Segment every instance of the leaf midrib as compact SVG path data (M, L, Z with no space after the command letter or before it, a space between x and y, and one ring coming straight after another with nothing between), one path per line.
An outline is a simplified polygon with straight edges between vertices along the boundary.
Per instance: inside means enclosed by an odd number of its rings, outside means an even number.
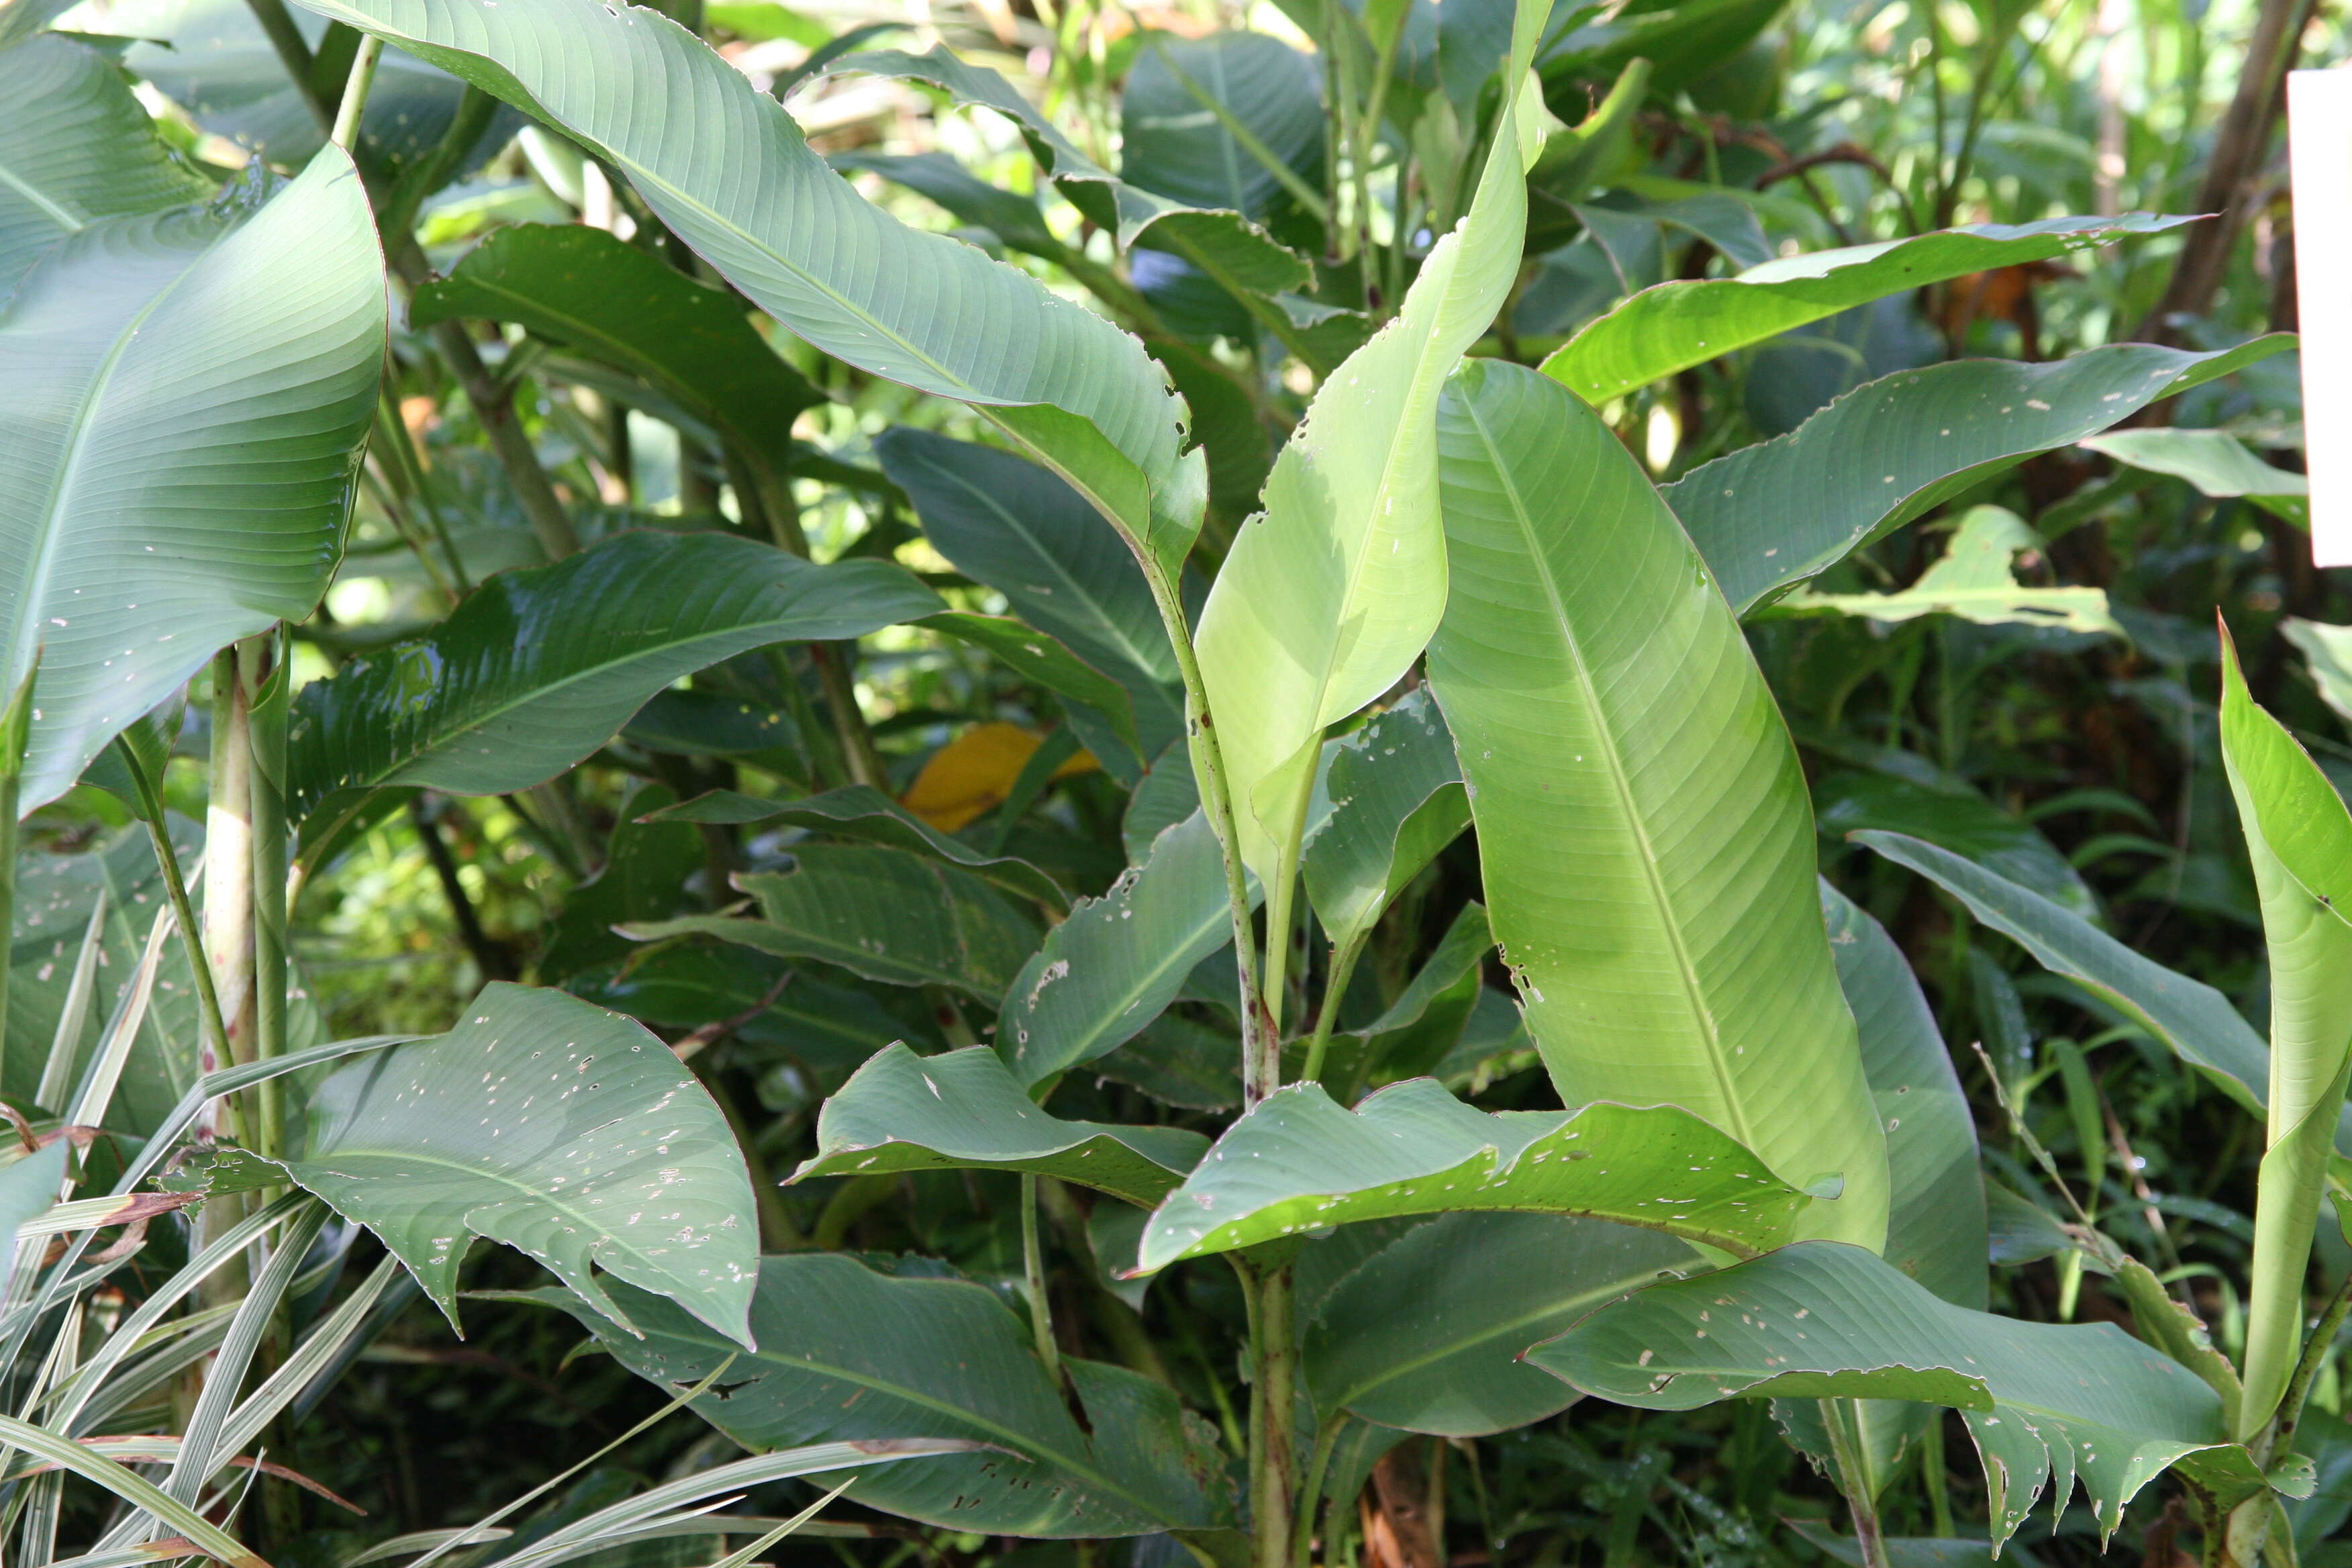
M1745 1105L1736 1090L1723 1057L1723 1044L1675 910L1664 883L1646 823L1634 796L1617 741L1565 605L1549 556L1541 546L1517 480L1474 398L1465 396L1459 402L1475 431L1505 497L1559 632L1560 644L1593 721L1592 733L1622 817L1636 842L1643 883L1660 917L1692 1018L1706 1047L1707 1065L1716 1080L1728 1131L1746 1148L1757 1149Z

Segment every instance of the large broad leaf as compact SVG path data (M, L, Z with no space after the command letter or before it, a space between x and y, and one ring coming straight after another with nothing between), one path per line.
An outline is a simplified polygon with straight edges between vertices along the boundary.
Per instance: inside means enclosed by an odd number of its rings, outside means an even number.
M1859 828L1901 832L1927 840L2037 892L2085 919L2099 918L2097 897L2065 857L2033 824L2018 817L1963 784L1948 790L1886 773L1841 770L1824 773L1814 781L1813 800L1820 831L1827 839L1841 840Z
M1591 1220L1537 1214L1450 1214L1416 1226L1356 1268L1325 1300L1305 1336L1301 1363L1307 1385L1327 1421L1341 1411L1386 1426L1455 1437L1507 1431L1555 1415L1576 1396L1574 1391L1520 1359L1530 1343L1560 1332L1599 1306L1665 1277L1705 1268L1687 1244L1663 1234Z
M1142 756L1154 756L1182 731L1182 710L1175 658L1147 581L1121 541L1076 490L1049 471L1012 454L902 426L887 433L874 443L885 471L914 502L928 539L960 572L1003 594L1013 612L1028 625L1051 635L1089 665L1117 679L1130 695Z
M1842 988L1855 1017L1866 1078L1887 1137L1891 1187L1885 1260L1948 1301L1981 1310L1989 1301L1987 1207L1973 1116L1930 1008L1903 953L1878 922L1824 880L1819 894Z
M1880 1245L1886 1222L1886 1153L1818 910L1811 816L1794 748L1734 617L1647 478L1605 423L1555 381L1498 361L1465 364L1441 413L1452 599L1428 657L1429 679L1450 724L1468 785L1493 926L1527 1005L1527 1022L1565 1102L1675 1103L1725 1130L1792 1186L1842 1175L1844 1198L1801 1215L1799 1232Z
M457 317L509 321L645 379L752 458L781 465L790 459L793 423L802 410L825 399L758 334L738 303L602 229L582 225L520 225L499 229L466 256L450 276L421 285L411 302L411 324L420 328Z
M1129 868L1099 900L1082 900L1052 931L1005 991L999 1016L997 1046L1015 1079L1025 1087L1104 1054L1130 1039L1171 1004L1197 964L1232 942L1232 913L1222 853L1204 816L1196 813L1159 835L1145 863Z
M309 1097L299 1146L281 1162L237 1152L236 1165L285 1174L379 1237L456 1324L457 1274L473 1235L505 1242L540 1260L594 1310L633 1333L642 1332L630 1306L614 1300L592 1268L673 1300L719 1333L746 1346L759 1245L750 1178L720 1109L665 1044L634 1021L555 991L491 984L450 1033L373 1054L331 1073Z
M1938 884L1964 903L1976 919L2016 941L2047 969L2075 983L2203 1073L2221 1090L2248 1110L2262 1114L2269 1098L2269 1052L2262 1038L2218 990L2145 958L2049 900L1933 845L1896 833L1865 830L1851 836L1857 841ZM2339 1121L2336 1146L2352 1154L2352 1114Z
M822 1108L814 1153L798 1168L792 1179L946 1169L990 1169L1028 1172L1081 1184L1149 1208L1159 1203L1198 1162L1210 1144L1206 1136L1179 1128L1116 1126L1055 1118L1034 1104L992 1050L978 1046L926 1059L897 1043L874 1057Z
M1670 282L1643 290L1590 325L1544 363L1543 370L1596 405L1677 372L1873 300L1978 271L2047 259L2131 235L2160 232L2192 220L2131 213L2118 217L2061 217L2017 226L1981 225L1774 260L1728 279Z
M331 150L270 200L253 184L210 207L93 221L54 247L19 282L0 322L0 687L14 690L38 658L40 675L21 804L28 811L63 793L111 737L185 682L222 644L309 613L330 578L354 491L356 453L372 415L385 339L385 281L366 195L347 156Z
M889 1278L841 1255L801 1255L763 1258L750 1322L759 1348L751 1356L656 1298L618 1291L647 1338L636 1341L563 1300L620 1362L667 1388L691 1385L734 1355L724 1390L697 1398L692 1408L731 1438L757 1451L868 1436L941 1436L980 1441L996 1451L878 1468L854 1480L845 1495L864 1505L954 1530L1017 1536L1089 1539L1231 1525L1234 1504L1213 1428L1181 1406L1171 1389L1135 1372L1066 1356L1061 1363L1086 1415L1084 1431L1030 1349L1029 1331L983 1286L941 1278Z
M1594 1313L1559 1338L1536 1347L1528 1359L1589 1394L1643 1408L1688 1409L1741 1394L1906 1399L1959 1409L1985 1462L1996 1542L2014 1532L2049 1480L2054 1502L2063 1504L2079 1478L2106 1533L2119 1526L2124 1505L2148 1481L2174 1464L2229 1505L2264 1489L2250 1454L2230 1444L2219 1397L2189 1370L2107 1324L2069 1326L2017 1321L1951 1305L1866 1250L1835 1243L1809 1241L1705 1277L1654 1287Z
M316 0L311 8L389 39L555 125L628 177L659 218L761 308L820 349L873 374L977 405L1122 525L1142 552L1172 572L1196 532L1206 491L1201 459L1181 458L1181 414L1162 374L1136 342L1094 313L950 237L910 230L864 200L812 152L783 109L687 30L656 11L585 0L508 0L498 7L423 0Z
M818 959L880 982L907 985L944 985L992 1004L1037 945L1036 929L981 878L954 865L906 850L866 844L813 844L795 847L792 870L740 874L734 886L758 900L761 917L693 916L626 926L624 933L641 942L704 934L778 956Z
M1192 39L1167 33L1149 33L1128 74L1121 99L1121 174L1125 181L1195 206L1229 208L1253 217L1265 216L1284 187L1276 168L1287 169L1309 184L1319 184L1325 128L1316 59L1265 34L1227 30Z
M101 218L152 212L197 200L213 188L169 151L121 73L99 51L58 35L38 35L0 50L0 100L12 106L0 125L0 301L43 248Z
M1520 5L1496 142L1468 217L1431 252L1395 319L1323 382L1301 426L1281 450L1265 488L1264 517L1244 526L1212 589L1196 639L1216 736L1232 788L1243 857L1266 881L1276 915L1286 912L1322 731L1386 690L1419 655L1445 607L1446 555L1439 514L1435 413L1443 381L1502 307L1517 272L1526 209L1524 169L1538 149L1528 112L1538 108L1524 80L1544 11L1535 0Z
M1931 615L1948 615L1982 625L2018 625L2084 634L2125 636L2109 610L2105 591L2095 587L2026 585L2018 581L2014 565L2020 557L2044 552L2047 543L2015 514L2000 507L1975 506L1964 513L1943 554L1909 587L1891 594L1795 592L1778 602L1782 614L1847 614L1890 625Z
M1469 810L1452 738L1441 712L1424 691L1416 691L1340 742L1328 766L1331 816L1307 843L1301 868L1309 900L1335 948L1345 949L1363 939L1391 900L1469 824Z
M1777 1181L1753 1154L1679 1108L1591 1104L1575 1112L1479 1112L1424 1078L1385 1088L1349 1111L1316 1083L1288 1084L1245 1113L1151 1217L1138 1260L1140 1270L1351 1221L1466 1210L1509 1210L1598 1217L1664 1231L1747 1257L1787 1242L1804 1210L1829 1205Z
M2004 469L2122 421L2149 404L2289 347L2293 339L2277 333L2219 353L2198 353L2137 344L2110 344L2046 365L1995 360L1963 360L1885 376L1840 398L1786 436L1741 449L1698 468L1663 492L1702 552L1733 608L1741 615Z
M606 742L649 697L679 677L748 650L780 642L849 638L936 611L940 601L898 566L879 561L849 561L821 566L731 534L626 532L550 566L492 577L433 631L354 659L330 679L307 686L298 699L290 739L289 798L300 816L335 792L415 784L462 795L492 795L530 787L566 769Z
M2352 816L2331 783L2290 733L2251 699L2231 641L2223 639L2221 738L2225 768L2246 841L2261 900L2271 983L2268 1142L2260 1167L2240 1434L2257 1432L2270 1420L2301 1352L2309 1255L2352 1060L2352 926L2337 907L2352 908Z
M2262 460L2236 437L2217 429L2152 428L2115 431L2077 443L2129 467L2183 479L2203 495L2217 498L2243 497L2298 526L2309 527L2309 479L2305 474L2280 469Z
M889 846L960 866L1015 897L1037 902L1058 913L1067 909L1067 895L1048 875L1027 862L1012 857L989 856L930 826L869 785L851 785L797 800L781 801L751 796L721 789L652 813L647 821L749 826L782 824L835 837Z

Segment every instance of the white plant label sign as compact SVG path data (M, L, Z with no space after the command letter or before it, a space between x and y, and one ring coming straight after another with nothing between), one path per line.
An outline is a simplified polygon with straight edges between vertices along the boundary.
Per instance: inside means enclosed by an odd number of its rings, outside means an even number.
M2295 230L2297 295L2312 539L2315 563L2321 566L2352 565L2352 279L2333 263L2352 247L2352 68L2292 71L2288 82L2292 190Z

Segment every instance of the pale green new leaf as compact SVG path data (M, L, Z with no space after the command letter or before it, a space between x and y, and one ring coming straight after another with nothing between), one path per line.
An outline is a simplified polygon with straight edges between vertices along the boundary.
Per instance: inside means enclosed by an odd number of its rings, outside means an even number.
M1350 1111L1312 1082L1287 1085L1246 1112L1155 1213L1145 1232L1138 1265L1140 1270L1354 1221L1467 1210L1510 1210L1594 1217L1660 1230L1747 1257L1789 1242L1807 1209L1832 1205L1778 1181L1754 1155L1703 1121L1675 1107L1592 1104L1575 1111L1481 1112L1460 1102L1433 1080L1417 1078L1378 1091Z
M2115 431L2077 443L2129 467L2183 479L2203 495L2217 498L2244 497L2298 527L2309 527L2309 482L2306 475L2278 468L2262 460L2236 437L2217 429L2150 428Z
M733 885L759 900L759 918L700 915L624 926L622 933L640 942L701 934L782 957L818 959L887 984L945 986L992 1003L1037 946L1035 927L975 873L926 855L874 844L809 844L793 848L793 869L739 874Z
M1450 731L1427 692L1417 690L1341 742L1329 764L1330 816L1307 843L1301 868L1308 899L1334 947L1343 949L1362 939L1391 901L1469 824L1469 811Z
M1322 383L1302 425L1280 451L1264 493L1265 514L1244 526L1212 589L1196 639L1212 716L1231 785L1244 859L1266 880L1276 913L1286 910L1321 731L1385 691L1420 654L1445 607L1446 563L1438 499L1435 409L1445 376L1496 318L1517 274L1526 212L1525 168L1539 149L1525 109L1541 105L1525 79L1545 10L1536 0L1522 0L1495 143L1469 216L1429 254L1395 318Z
M1664 1234L1595 1220L1528 1214L1449 1214L1415 1227L1356 1268L1325 1300L1302 1345L1302 1370L1326 1420L1342 1411L1385 1426L1449 1436L1474 1436L1514 1429L1553 1415L1575 1398L1575 1391L1520 1359L1529 1344L1560 1331L1604 1303L1666 1277L1706 1268L1688 1245Z
M2135 213L2114 217L2059 217L2016 226L1979 225L1772 260L1732 278L1670 282L1643 290L1587 326L1544 362L1543 370L1596 405L1677 372L1873 300L1979 271L2051 258L2129 236L2161 232L2192 220Z
M1973 506L1963 515L1944 552L1909 588L1888 594L1794 592L1780 601L1779 608L1791 614L1843 614L1894 624L1930 615L1949 615L1981 625L2012 624L2084 634L2125 636L2111 614L2104 589L2077 586L2032 587L2019 583L2014 573L2016 558L2045 551L2046 542L2015 514L2000 507Z
M593 1309L635 1333L634 1322L591 1269L673 1300L700 1321L744 1345L757 1265L757 1225L748 1173L719 1108L665 1044L637 1023L556 991L492 983L450 1033L398 1046L333 1071L309 1097L299 1144L281 1162L239 1152L231 1158L278 1170L383 1239L455 1324L457 1273L474 1235L503 1242L540 1260Z
M768 313L820 349L875 374L973 405L1052 466L1130 535L1140 553L1171 567L1190 547L1206 495L1202 459L1181 456L1182 408L1139 343L1102 318L951 237L912 230L865 201L811 150L783 108L682 26L655 10L583 0L315 0L310 8L389 40L555 125L627 177L660 219Z
M0 37L0 102L11 106L0 121L0 302L43 248L105 217L152 212L202 199L213 187L170 152L120 71L97 50L57 34L34 36L13 45Z
M2260 1037L2220 992L2140 955L2051 900L1933 845L1899 834L1864 829L1851 837L1935 882L1966 904L1976 919L2016 941L2045 968L2074 982L2202 1072L2222 1091L2250 1111L2261 1114L2270 1100L2270 1053ZM2339 1117L2336 1146L2352 1152L2352 1127Z
M563 771L604 744L647 699L679 677L746 651L778 642L849 638L938 611L940 599L893 563L852 560L820 566L763 544L716 531L682 534L629 531L546 567L501 574L487 582L431 632L363 656L299 693L290 731L289 801L299 817L336 792L415 784L462 795L502 794L529 787Z
M772 800L721 789L649 813L643 821L758 826L777 824L915 852L963 868L1014 897L1033 900L1059 911L1067 909L1067 895L1045 872L1017 858L986 855L962 841L940 833L869 785L851 785L795 800Z
M992 1050L977 1046L926 1059L898 1042L872 1057L820 1110L815 1151L791 1179L950 1169L1024 1171L1084 1184L1147 1208L1158 1204L1198 1162L1210 1142L1201 1133L1173 1127L1118 1126L1056 1118L1035 1106Z
M2106 1534L2120 1525L2123 1507L2147 1482L2176 1463L2226 1508L2265 1489L2249 1453L2231 1444L2218 1396L2190 1372L2108 1324L2063 1325L2019 1321L1950 1305L1864 1248L1808 1241L1711 1275L1654 1287L1594 1313L1563 1335L1531 1351L1528 1359L1589 1394L1641 1408L1683 1410L1739 1396L1904 1398L1958 1409L1985 1461L1996 1542L2014 1532L2049 1481L2054 1504L2063 1504L2079 1479Z
M2352 626L2341 626L2289 616L2281 621L2280 632L2303 654L2308 672L2322 700L2341 717L2352 722Z
M1799 1216L1799 1234L1882 1244L1887 1215L1887 1158L1815 897L1813 826L1795 750L1731 612L1645 475L1601 417L1552 379L1500 362L1473 361L1455 377L1440 416L1452 598L1429 653L1428 678L1453 731L1476 825L1486 902L1535 1039L1565 1103L1676 1104L1724 1130L1794 1187L1842 1176L1844 1197Z
M2221 747L2261 899L2271 983L2268 1144L2260 1171L2239 1434L2251 1436L2268 1423L2301 1353L2305 1277L2336 1129L2352 1068L2352 925L2336 910L2339 901L2352 907L2352 814L2304 748L2248 694L2231 641L2223 644Z
M2109 344L2050 363L1966 359L1901 373L1856 387L1789 433L1705 464L1663 491L1709 565L1731 605L1742 616L1791 585L1816 576L1857 549L2018 463L2123 421L2151 403L2236 370L2292 345L2291 336L2274 333L2225 352L2200 353L2139 344Z
M307 615L329 582L355 489L357 453L373 412L384 344L385 280L366 196L347 156L331 150L272 197L251 182L208 207L92 221L47 251L0 315L0 687L13 691L38 659L40 673L21 805L27 811L64 793L110 739L185 682L222 644Z
M1016 1080L1025 1087L1113 1050L1148 1025L1172 1003L1195 966L1232 941L1233 917L1221 850L1204 816L1197 812L1157 836L1147 860L1128 869L1101 899L1083 900L1055 927L1003 992L996 1044Z
M803 1254L763 1258L750 1324L759 1349L750 1355L664 1301L621 1287L615 1290L647 1336L640 1342L561 1299L623 1365L667 1387L698 1382L732 1354L725 1392L702 1394L691 1407L729 1436L754 1451L863 1438L931 1436L976 1440L992 1451L879 1468L858 1476L845 1494L865 1506L956 1530L1026 1537L1093 1539L1232 1525L1234 1503L1215 1435L1163 1384L1126 1369L1066 1356L1061 1362L1086 1420L1084 1429L1030 1349L1029 1330L986 1287L955 1279L885 1276L843 1255Z

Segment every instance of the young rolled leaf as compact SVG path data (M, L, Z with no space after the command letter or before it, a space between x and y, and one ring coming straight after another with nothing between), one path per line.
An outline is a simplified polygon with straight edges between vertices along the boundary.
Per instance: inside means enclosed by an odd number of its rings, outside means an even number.
M845 1494L867 1507L951 1529L1026 1537L1101 1538L1231 1525L1234 1503L1213 1434L1163 1384L1125 1369L1066 1356L1060 1362L1087 1418L1083 1430L1030 1349L1029 1330L985 1287L953 1279L887 1277L842 1255L803 1254L763 1258L750 1322L759 1348L751 1355L659 1299L616 1288L646 1339L631 1339L567 1299L552 1300L583 1321L623 1365L669 1388L708 1377L731 1353L725 1392L703 1394L691 1407L726 1435L753 1450L883 1436L940 1436L980 1441L992 1451L880 1468L856 1479Z
M1147 1208L1157 1205L1198 1162L1210 1142L1202 1134L1173 1127L1127 1127L1059 1119L1037 1108L992 1049L977 1046L926 1059L899 1042L875 1055L820 1111L815 1152L791 1179L947 1169L1013 1170L1052 1176L1094 1188Z
M1160 1205L1146 1231L1137 1268L1149 1272L1173 1262L1352 1221L1464 1210L1508 1210L1597 1217L1663 1231L1748 1257L1788 1242L1806 1210L1826 1201L1784 1185L1754 1155L1707 1124L1678 1108L1592 1104L1574 1112L1480 1112L1423 1078L1391 1086L1347 1110L1315 1082L1286 1085L1234 1122L1184 1184Z
M466 255L450 275L419 286L411 303L411 325L423 329L444 320L469 318L518 322L538 336L569 346L646 380L753 459L782 465L791 457L793 423L802 410L824 401L824 395L766 343L735 300L605 231L584 225L523 225L500 228Z
M492 577L432 631L350 661L332 678L306 686L297 700L289 740L289 806L299 817L336 792L415 784L461 795L499 795L529 787L563 771L604 744L647 699L679 677L749 650L779 642L849 638L938 611L940 599L894 563L859 560L820 565L727 533L625 532L551 565Z
M508 0L497 7L426 0L317 0L310 8L388 40L556 126L629 179L660 219L761 309L821 350L872 374L974 405L1069 481L1129 534L1138 551L1172 573L1197 532L1206 489L1201 458L1181 456L1182 414L1158 366L1110 322L952 237L909 229L864 199L812 152L783 108L687 30L656 11L585 0Z
M1831 1242L1804 1242L1706 1276L1654 1287L1600 1310L1528 1353L1529 1361L1589 1394L1644 1409L1685 1410L1738 1396L1903 1398L1959 1410L1985 1464L1996 1544L2014 1532L2050 1481L2053 1505L2064 1504L2079 1479L2105 1535L2119 1527L2125 1504L2156 1476L2175 1466L2227 1506L2262 1492L2267 1484L2249 1452L2231 1443L2219 1397L2189 1371L2107 1324L2060 1325L2013 1321L1949 1304L1865 1249Z
M2113 217L2059 217L2015 226L1980 225L1777 259L1728 279L1668 282L1642 291L1592 322L1545 361L1542 369L1595 405L1675 373L1875 299L1979 271L2048 259L2132 235L2158 233L2193 220L2134 213Z
M0 37L0 100L12 108L0 128L0 303L43 249L105 217L153 212L199 200L213 188L169 150L120 71L96 49L59 35L47 33L12 42Z
M1899 834L1865 830L1852 835L1854 840L1934 881L1966 904L1975 918L2019 942L2047 970L2068 978L2141 1027L2250 1111L2262 1115L2271 1095L2269 1052L2262 1039L2221 992L2143 957L2050 900L1933 845ZM2352 1127L2338 1118L2336 1146L2352 1152Z
M1524 169L1538 151L1526 76L1544 13L1535 0L1519 5L1496 140L1469 216L1430 253L1395 319L1323 382L1303 424L1279 453L1264 495L1265 515L1244 527L1212 588L1196 640L1212 716L1232 787L1242 856L1266 883L1277 925L1286 915L1322 731L1386 690L1419 655L1445 607L1446 560L1438 502L1435 409L1445 376L1492 321L1517 278L1526 207Z
M2286 334L2273 334L2224 352L2202 353L2137 344L2110 344L2046 364L1966 359L1885 376L1842 396L1788 435L1753 445L1702 466L1663 491L1706 560L1735 611L1742 615L2004 469L2126 419L2147 405L2239 369L2291 345Z
M555 991L492 983L450 1033L395 1047L334 1070L310 1095L298 1147L281 1161L229 1151L215 1188L289 1178L380 1237L456 1326L457 1274L474 1235L506 1243L542 1262L593 1310L633 1334L641 1331L593 1269L672 1300L719 1333L744 1346L757 1268L757 1226L748 1172L719 1107L666 1045L634 1021Z
M1142 866L1129 868L1101 899L1083 900L1048 935L1003 994L996 1044L1013 1077L1024 1088L1115 1049L1148 1025L1172 1003L1197 964L1232 942L1232 915L1221 852L1204 816L1197 812L1159 836Z
M1791 1187L1842 1176L1843 1198L1800 1215L1797 1233L1881 1245L1887 1216L1887 1155L1819 911L1811 816L1794 747L1734 617L1648 479L1605 423L1556 381L1500 362L1473 361L1455 377L1440 416L1452 597L1428 658L1428 678L1454 733L1477 830L1488 911L1562 1102L1674 1103L1723 1130Z
M2012 624L2084 634L2125 636L2110 612L2105 590L2083 586L2030 586L2018 583L2014 563L2019 556L2045 550L2047 543L2013 512L1990 505L1973 507L1964 513L1944 552L1910 587L1890 594L1795 592L1779 601L1778 610L1791 614L1843 614L1890 625L1930 615L1948 615L1981 625Z
M0 689L14 691L37 659L40 672L19 805L27 812L64 793L107 742L185 682L222 644L309 613L329 583L355 489L356 453L372 416L385 339L384 275L366 196L347 156L331 149L268 200L257 176L205 208L93 220L44 253L0 314Z
M1067 894L1045 872L1018 858L985 855L963 842L939 832L869 785L850 785L796 800L779 801L721 789L649 813L645 821L757 826L778 824L909 851L963 868L1011 895L1061 910L1067 909Z
M1418 689L1339 744L1328 767L1331 816L1306 844L1301 871L1309 900L1335 949L1360 942L1398 893L1469 825L1469 810L1451 734L1433 700Z
M1450 1436L1474 1436L1513 1429L1556 1415L1577 1393L1520 1359L1528 1345L1564 1330L1595 1309L1631 1291L1705 1266L1688 1245L1667 1235L1593 1220L1531 1214L1447 1214L1413 1228L1352 1270L1322 1304L1301 1346L1305 1381L1327 1421L1341 1411L1384 1426Z
M947 986L984 1001L993 1001L1038 944L1035 926L976 874L931 857L876 844L811 844L793 848L793 869L739 874L733 886L759 900L760 918L695 915L627 925L623 933L638 942L704 934L777 956L817 959L887 984Z
M2267 1147L2260 1167L2239 1434L2250 1436L2269 1423L2301 1353L2310 1251L2352 1061L2352 925L2336 909L2352 907L2352 816L2326 776L2288 731L2252 700L2226 629L2222 643L2221 748L2261 900L2272 984Z

